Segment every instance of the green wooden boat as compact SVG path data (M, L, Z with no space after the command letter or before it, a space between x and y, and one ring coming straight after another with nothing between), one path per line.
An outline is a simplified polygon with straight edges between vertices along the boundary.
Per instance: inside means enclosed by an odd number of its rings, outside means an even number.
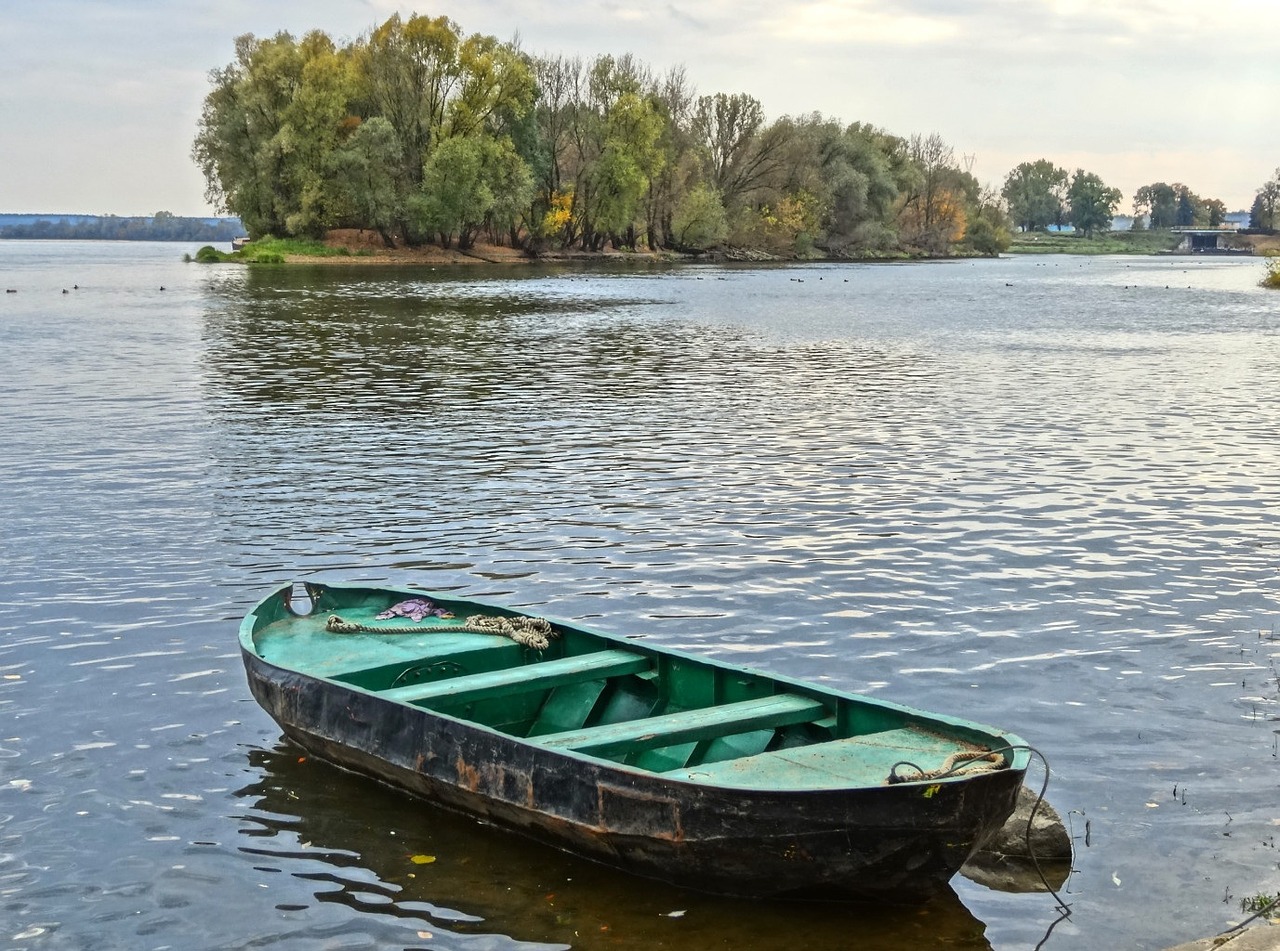
M519 833L637 874L710 891L734 895L917 899L938 891L1012 811L1028 764L1028 749L1018 737L992 728L705 658L559 621L532 620L504 607L410 590L307 583L305 612L293 585L283 585L261 601L243 621L239 639L252 693L290 739L315 755Z

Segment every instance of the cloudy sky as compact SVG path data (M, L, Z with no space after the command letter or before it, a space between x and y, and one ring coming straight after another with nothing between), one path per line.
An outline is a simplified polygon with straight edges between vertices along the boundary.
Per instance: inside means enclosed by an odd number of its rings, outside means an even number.
M984 183L999 186L1013 165L1043 157L1070 169L1082 166L1123 191L1125 212L1137 187L1154 181L1183 182L1204 197L1219 197L1233 210L1250 206L1256 189L1280 167L1280 57L1274 52L1277 0L726 0L566 3L561 0L434 0L414 6L383 0L229 0L180 4L171 0L3 0L0 11L0 211L208 215L203 178L189 157L209 70L231 62L236 35L323 30L339 41L354 39L395 12L451 16L465 32L515 38L530 52L589 56L630 52L659 72L681 65L700 94L745 92L760 100L768 117L816 111L841 120L870 122L899 135L940 133Z

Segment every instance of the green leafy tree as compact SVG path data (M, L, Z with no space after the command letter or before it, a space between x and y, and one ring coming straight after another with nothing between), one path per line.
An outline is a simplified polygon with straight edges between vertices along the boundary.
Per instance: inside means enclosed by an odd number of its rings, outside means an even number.
M328 171L327 158L351 132L350 104L357 94L355 75L350 56L337 50L329 37L317 30L307 34L297 47L302 64L296 88L282 111L283 182L286 193L293 196L284 222L287 234L318 236L334 223L337 212L337 189Z
M697 99L692 116L692 132L702 159L708 182L728 208L738 207L769 185L781 167L788 138L782 125L765 126L763 110L758 100L746 94L717 94Z
M1095 231L1108 229L1122 198L1122 194L1118 189L1106 186L1098 175L1077 169L1072 178L1067 197L1071 224L1085 237L1090 237Z
M964 242L968 247L977 253L990 256L995 256L1008 249L1012 241L1009 219L1002 201L1002 197L992 189L983 189L969 216Z
M1196 224L1196 217L1198 198L1187 187L1183 186L1177 189L1177 209L1175 215L1176 226L1183 228L1189 228Z
M1045 158L1031 162L1025 162L1018 165L1007 175L1001 193L1007 203L1010 216L1022 231L1044 231L1049 225L1062 224L1069 176L1066 169L1057 166Z
M1225 220L1227 213L1226 204L1219 199L1201 199L1196 216L1196 220L1211 228L1219 228Z
M891 155L899 143L882 131L872 126L855 123L842 129L833 123L828 127L831 134L823 137L820 152L821 177L826 185L824 247L838 253L855 253L882 249L893 234L892 224L896 202L900 194L900 185Z
M498 140L485 136L447 138L434 149L424 165L423 178L419 192L410 199L409 216L415 230L436 235L443 247L451 247L456 236L459 249L466 250L473 246L477 235L486 226L493 226L495 216L502 219L497 226L506 227L510 218L526 206L533 192L532 176L508 139Z
M672 228L676 247L687 250L706 250L723 242L728 232L728 223L724 206L714 188L706 183L700 183L684 194L675 211Z
M663 126L662 119L650 101L633 92L626 92L619 96L606 117L604 147L590 177L595 203L593 216L599 230L608 234L615 246L635 249L638 239L636 226L640 218L641 202L654 176L661 167L663 156L659 147Z
M442 246L450 248L457 233L461 249L470 248L473 235L493 204L494 196L484 173L485 145L483 139L456 137L444 141L434 149L425 164L419 193L411 198L409 212L412 225L417 231L438 236Z
M285 233L290 204L284 185L284 159L289 136L284 130L284 113L300 77L301 63L292 35L282 32L270 40L259 40L249 33L236 38L236 62L210 74L212 89L205 99L192 154L205 175L207 200L220 210L238 215L251 236Z
M1251 227L1268 230L1274 230L1277 226L1277 211L1280 206L1280 167L1272 178L1266 182L1258 189L1251 211Z
M1140 187L1135 194L1133 202L1135 216L1149 215L1149 227L1153 230L1167 229L1177 226L1178 186L1172 186L1163 182L1158 182Z
M402 221L401 229L410 240L422 235L422 185L427 167L444 172L430 157L451 137L472 141L509 136L532 108L536 87L533 70L526 59L512 46L483 35L464 36L459 25L449 18L414 15L403 21L397 13L371 32L356 57L371 112L389 120L400 142L400 172L395 176L401 190L400 206L413 220ZM443 197L427 199L427 204L438 210L466 200ZM469 145L446 154L467 154Z
M395 130L385 117L376 116L363 123L345 143L329 155L327 162L331 178L336 182L335 193L349 220L358 227L368 227L377 231L387 247L394 247L393 231L403 219L401 171L401 146Z
M484 226L495 241L503 232L512 236L517 234L522 218L528 218L536 189L533 172L514 142L508 137L484 139L484 176L494 197L484 219Z
M969 222L965 236L965 243L980 255L995 256L1008 249L1011 243L1011 236L1007 229L1001 228L985 218L979 217Z
M401 147L399 180L411 191L421 182L424 158L444 123L449 102L455 96L462 81L458 52L463 39L458 24L446 17L433 18L415 15L405 21L397 13L372 31L359 48L358 63L372 114L385 117L396 131Z

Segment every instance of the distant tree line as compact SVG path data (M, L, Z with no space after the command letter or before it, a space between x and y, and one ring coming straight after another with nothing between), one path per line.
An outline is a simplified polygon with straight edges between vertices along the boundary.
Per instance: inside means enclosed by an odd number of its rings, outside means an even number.
M814 113L767 121L757 100L745 92L698 95L682 67L659 74L630 56L536 56L487 35L467 35L449 18L398 14L352 42L340 46L323 32L238 37L234 62L212 72L192 153L205 175L208 200L239 217L251 235L319 237L334 227L376 231L388 246L433 242L465 249L481 238L537 251L550 248L700 250L724 245L782 255L949 254L959 248L990 254L1007 247L1012 226L1032 231L1069 223L1086 235L1109 226L1122 194L1082 168L1070 173L1043 159L1018 165L999 192L980 186L967 160L937 135L900 136L860 121L849 124ZM1179 186L1151 185L1137 199L1158 228L1183 219L1221 221L1221 202L1205 201Z
M1041 231L1051 227L1070 225L1087 236L1096 230L1108 228L1123 196L1118 190L1105 185L1097 175L1077 169L1073 174L1045 159L1020 164L1007 176L1001 193L1013 222L1022 231ZM1218 228L1225 220L1228 211L1222 200L1201 197L1182 184L1157 182L1138 188L1133 199L1134 227L1157 229L1184 228ZM1280 198L1280 184L1275 192Z
M0 216L0 238L25 239L66 239L227 242L245 234L239 222L232 220L209 221L205 219L176 216L166 211L161 211L150 217L78 216L72 218L42 219L10 223Z

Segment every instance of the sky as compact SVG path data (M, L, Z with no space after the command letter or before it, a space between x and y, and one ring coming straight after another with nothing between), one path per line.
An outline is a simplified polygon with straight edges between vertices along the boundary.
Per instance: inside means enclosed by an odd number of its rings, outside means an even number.
M1138 187L1155 181L1182 182L1204 198L1220 198L1231 211L1250 207L1256 191L1280 167L1280 57L1274 52L1277 0L726 0L566 3L561 0L423 0L421 6L382 0L225 0L181 5L173 0L0 0L0 212L148 215L160 210L196 217L220 212L205 200L203 176L189 156L211 71L233 61L235 36L323 30L340 43L354 40L395 13L451 16L463 31L517 40L528 53L575 56L630 53L659 73L681 66L698 94L747 93L760 101L767 118L814 112L846 122L868 122L900 136L939 133L983 184L999 187L1017 163L1045 158L1069 170L1084 168L1122 191L1125 214Z

